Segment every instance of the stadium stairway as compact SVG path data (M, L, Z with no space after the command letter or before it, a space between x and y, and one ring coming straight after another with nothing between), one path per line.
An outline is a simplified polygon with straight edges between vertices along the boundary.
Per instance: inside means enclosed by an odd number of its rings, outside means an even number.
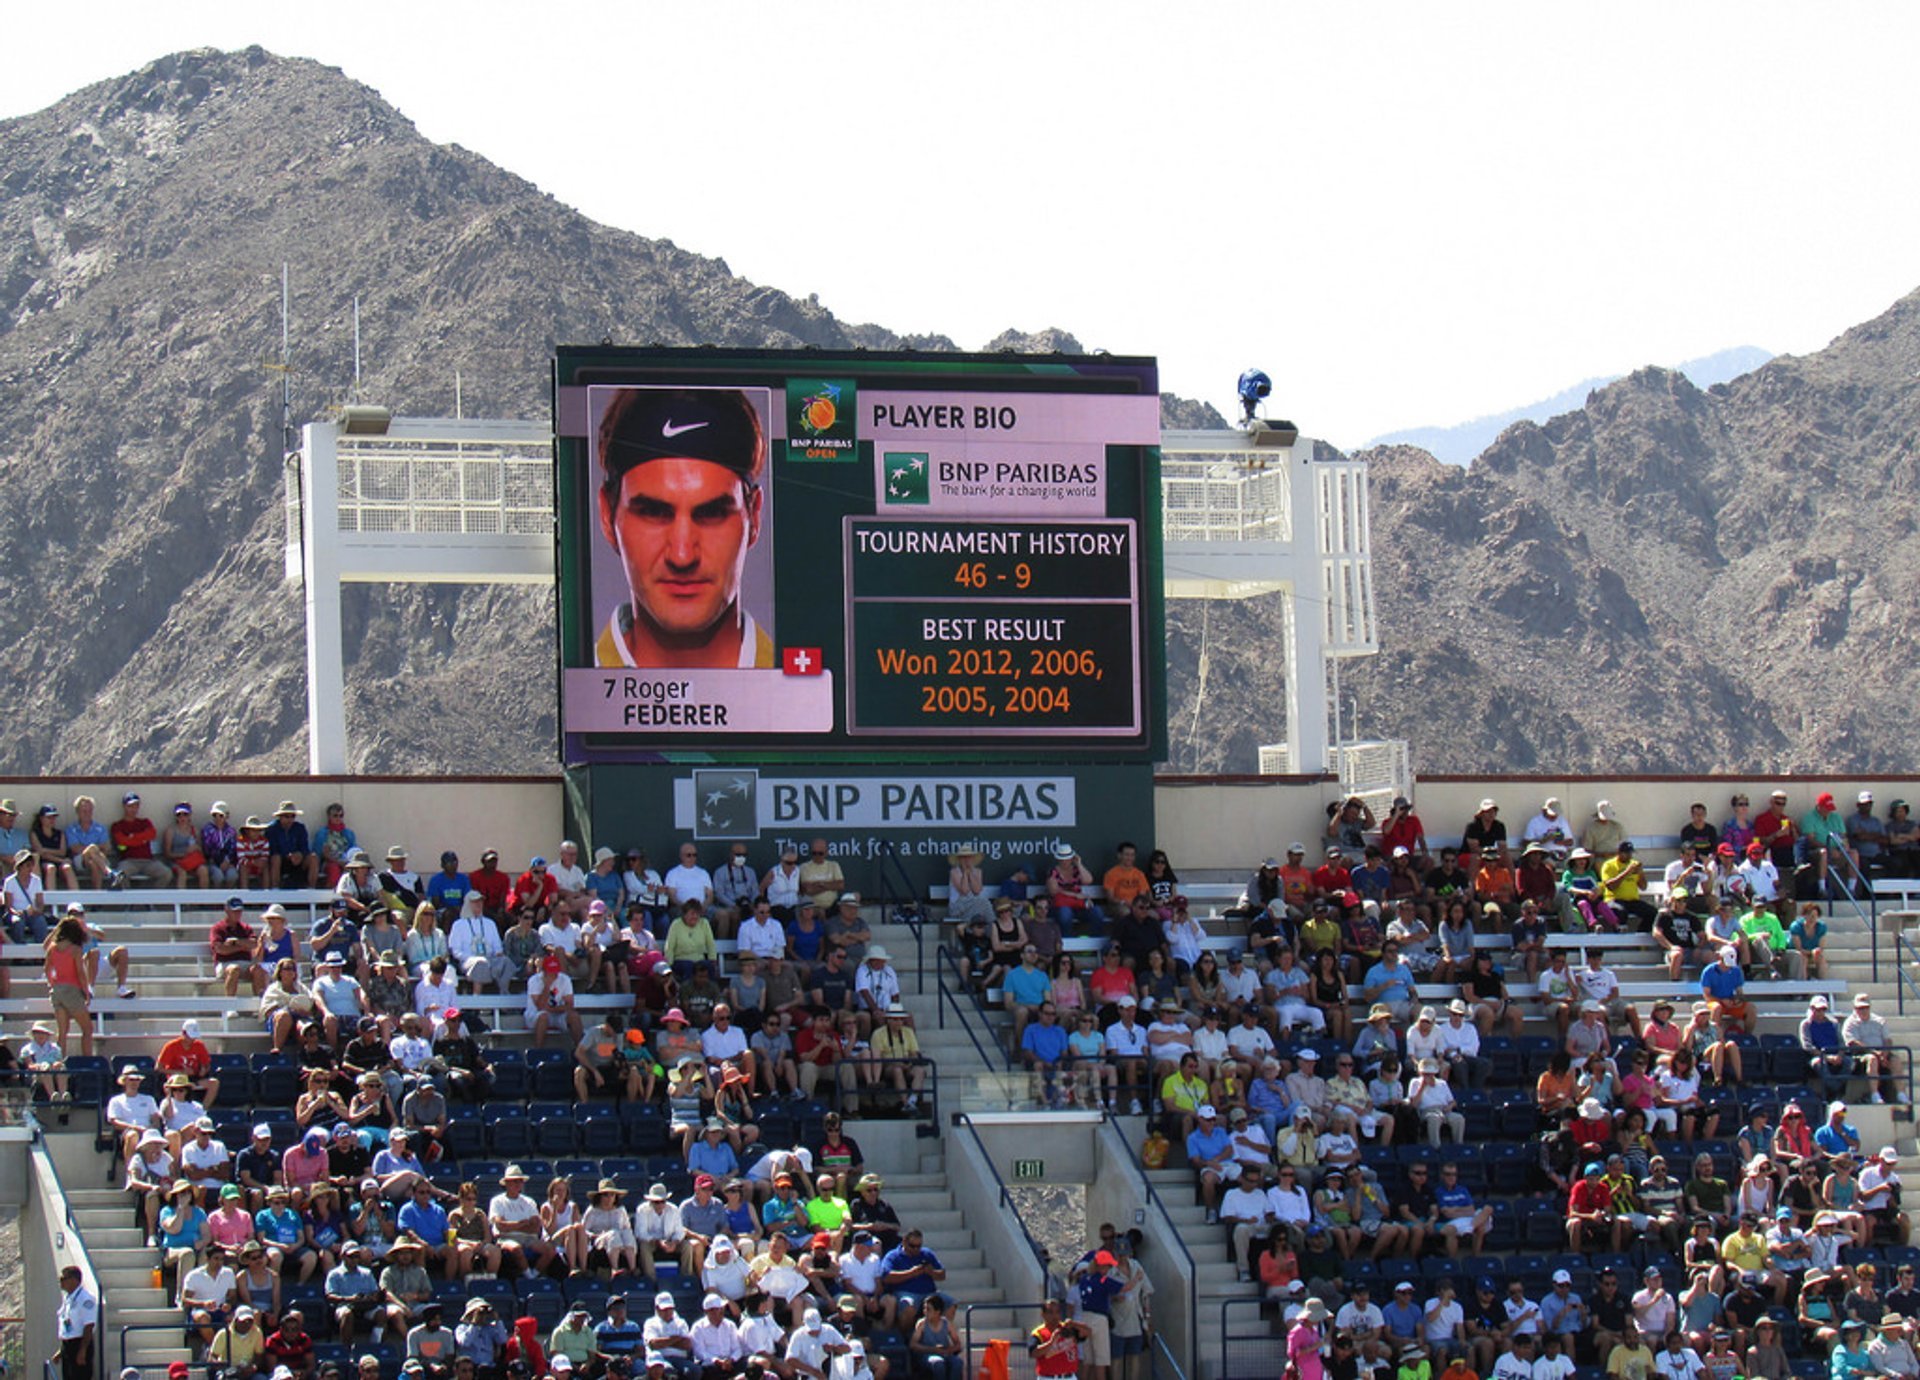
M74 1227L94 1262L106 1290L104 1328L109 1368L119 1369L122 1328L142 1327L126 1337L126 1365L160 1368L180 1354L179 1312L152 1280L156 1253L146 1247L127 1193L105 1184L109 1157L95 1150L90 1117L85 1129L51 1130L47 1138L74 1211ZM995 1304L1006 1300L995 1273L947 1187L944 1150L938 1141L904 1138L897 1147L879 1128L852 1122L848 1130L864 1140L874 1167L886 1181L885 1194L905 1224L919 1227L948 1270L944 1288L963 1304Z

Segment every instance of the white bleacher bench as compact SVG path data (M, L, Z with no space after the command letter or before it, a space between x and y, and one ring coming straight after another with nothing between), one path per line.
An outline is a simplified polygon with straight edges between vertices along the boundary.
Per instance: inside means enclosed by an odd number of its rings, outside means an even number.
M1681 840L1678 832L1668 834L1632 835L1627 837L1637 852L1656 851L1677 852ZM1458 849L1463 839L1462 834L1442 835L1430 833L1426 836L1429 854L1436 855L1444 848ZM1527 843L1515 833L1510 833L1507 841L1509 852L1517 857ZM1378 843L1378 834L1368 834L1369 841Z
M183 941L132 941L123 945L103 936L102 942L109 948L125 948L130 959L211 958L210 949L205 942ZM0 961L41 963L45 957L45 950L38 944L0 944Z
M1873 892L1876 898L1898 900L1900 909L1914 909L1920 900L1920 878L1905 878L1875 877L1872 883Z
M244 901L247 914L256 917L266 906L277 903L287 910L290 918L303 907L311 920L331 904L336 893L321 888L274 891L213 889L129 888L117 890L58 890L46 892L49 920L57 918L69 903L80 902L90 914L136 911L171 910L175 925L189 923L187 912L204 912L209 923L223 913L227 897L238 894ZM139 923L139 917L127 916L124 923Z
M1182 884L1178 893L1187 897L1191 908L1202 904L1236 904L1244 893L1244 886L1235 883L1201 882L1190 885ZM951 888L945 884L930 887L928 894L930 901L944 906L951 899ZM1097 885L1083 889L1083 897L1096 900L1105 899L1104 889ZM997 884L989 884L982 887L982 894L990 899L997 899L1003 893ZM1029 899L1038 900L1045 898L1044 883L1035 885Z

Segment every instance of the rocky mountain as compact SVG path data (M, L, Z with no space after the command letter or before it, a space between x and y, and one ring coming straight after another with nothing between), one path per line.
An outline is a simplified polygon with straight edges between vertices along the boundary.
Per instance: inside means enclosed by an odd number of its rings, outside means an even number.
M1581 408L1591 393L1616 380L1617 375L1589 378L1551 396L1526 405L1448 426L1419 427L1383 435L1368 443L1372 446L1409 446L1421 448L1447 463L1466 464L1492 444L1507 427L1519 421L1546 422L1555 416ZM1759 347L1745 346L1724 350L1674 366L1674 370L1702 389L1730 381L1764 364L1774 356Z
M253 51L181 53L0 126L0 483L9 498L0 551L12 597L0 606L0 693L10 710L0 772L299 770L305 762L301 593L282 579L283 497L278 359L280 265L293 276L293 419L304 422L344 396L352 378L351 303L360 296L365 396L421 415L451 410L456 371L469 415L543 416L548 349L559 340L948 349L949 339L841 322L820 306L734 277L724 262L593 223L467 150L431 144L376 94L332 69ZM1362 732L1410 737L1426 769L1904 768L1904 707L1914 699L1912 598L1920 298L1911 298L1816 356L1781 360L1706 393L1668 371L1646 370L1601 389L1578 412L1512 427L1468 470L1402 448L1371 451L1383 655L1347 669ZM551 598L521 590L397 586L348 592L349 725L357 771L539 771L552 766ZM1168 641L1175 766L1197 770L1252 770L1255 744L1276 737L1278 609L1256 602L1172 608ZM1076 349L1072 336L1049 330L989 341L991 349ZM1221 425L1206 404L1163 398L1170 426Z
M595 224L464 149L432 145L375 93L331 69L254 50L179 54L0 126L0 484L10 496L0 549L13 597L0 606L1 688L12 730L0 747L0 771L301 769L306 715L300 589L281 580L282 492L278 358L280 265L291 266L295 422L314 417L352 382L351 303L360 294L366 395L423 415L452 411L456 370L470 415L544 416L550 347L558 340L596 339L779 346L954 348L947 339L842 323L818 305L737 279L723 262ZM359 769L545 770L553 760L549 597L515 590L409 586L348 591L349 728Z
M1583 408L1546 422L1514 424L1466 470L1408 448L1371 449L1373 537L1382 652L1343 668L1342 695L1357 702L1361 735L1411 739L1418 769L1433 771L1911 771L1906 709L1920 691L1916 503L1920 476L1920 291L1811 356L1782 358L1705 392L1674 371L1645 368L1595 393ZM1242 706L1271 699L1273 677L1258 678L1259 656L1236 649L1276 646L1280 619L1270 600L1208 611L1216 687L1220 655L1248 657L1251 684L1210 691L1180 749L1193 769L1245 769L1256 743L1274 737L1272 718ZM1196 610L1181 608L1169 668L1193 663L1202 639Z

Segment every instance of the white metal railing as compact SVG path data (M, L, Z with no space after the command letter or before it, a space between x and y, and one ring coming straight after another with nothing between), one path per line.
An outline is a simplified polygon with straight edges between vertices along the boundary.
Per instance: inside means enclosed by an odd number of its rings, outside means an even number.
M1363 462L1316 462L1312 467L1316 490L1319 547L1321 555L1325 650L1329 656L1369 655L1378 651L1371 576L1367 465Z
M1413 777L1409 744L1406 740L1360 740L1341 745L1334 750L1334 765L1339 774L1343 796L1358 796L1379 820L1385 820L1394 797L1411 795Z
M1332 748L1330 767L1338 775L1342 796L1359 796L1377 816L1383 819L1395 796L1410 795L1413 783L1410 748L1407 740L1358 740ZM1262 744L1258 749L1258 772L1263 775L1288 775L1293 769L1287 744Z
M447 440L341 436L337 442L339 530L348 532L498 535L542 535L552 533L554 517L551 452L546 446Z
M1161 467L1163 537L1176 541L1291 541L1292 517L1286 466L1251 467L1245 454L1193 455L1184 452L1179 458L1163 457Z

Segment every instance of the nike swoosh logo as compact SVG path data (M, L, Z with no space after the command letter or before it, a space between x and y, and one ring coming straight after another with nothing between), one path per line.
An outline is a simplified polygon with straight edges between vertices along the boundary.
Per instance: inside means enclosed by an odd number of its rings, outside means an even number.
M663 438L672 438L689 431L706 427L709 423L702 421L684 424L678 424L668 421L663 423L661 430Z

